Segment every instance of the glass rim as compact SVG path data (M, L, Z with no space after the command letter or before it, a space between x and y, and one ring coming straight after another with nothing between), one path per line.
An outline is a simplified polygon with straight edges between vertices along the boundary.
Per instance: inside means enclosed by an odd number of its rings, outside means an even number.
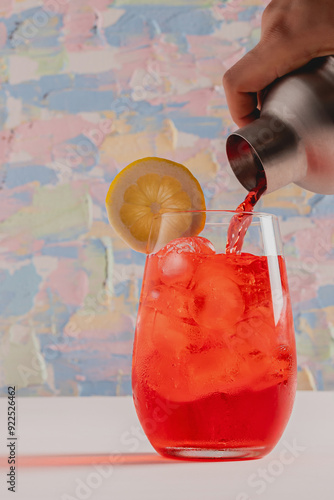
M147 254L155 254L169 242L177 238L197 236L201 235L205 237L205 231L218 227L225 231L234 221L236 217L242 225L244 221L249 227L259 226L262 236L268 234L272 237L273 241L278 241L275 245L275 249L267 250L271 245L267 237L265 255L283 255L283 250L281 246L281 240L278 217L273 214L262 212L244 212L233 210L214 209L202 210L192 210L170 209L162 213L158 213L153 216L149 235L147 243ZM181 224L174 224L174 218L177 223L179 218ZM262 241L261 247L266 243Z
M251 211L253 212L245 211L240 211L224 209L218 209L196 210L186 210L170 209L160 213L154 214L154 218L159 218L167 215L167 216L179 214L202 214L200 213L207 214L217 214L221 213L223 214L246 215L250 215L256 217L261 218L265 217L273 219L278 220L278 217L274 214L263 212Z

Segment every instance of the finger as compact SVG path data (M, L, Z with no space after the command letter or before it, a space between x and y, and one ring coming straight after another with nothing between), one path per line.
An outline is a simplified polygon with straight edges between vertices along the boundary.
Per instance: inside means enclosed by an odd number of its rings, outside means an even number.
M307 63L313 57L305 53L293 53L290 46L288 49L285 43L282 44L278 39L274 43L264 42L260 41L256 47L245 55L242 59L226 72L224 76L223 81L227 102L232 118L239 127L241 127L249 123L259 116L257 93L262 90L276 79L282 76L288 72L298 68Z

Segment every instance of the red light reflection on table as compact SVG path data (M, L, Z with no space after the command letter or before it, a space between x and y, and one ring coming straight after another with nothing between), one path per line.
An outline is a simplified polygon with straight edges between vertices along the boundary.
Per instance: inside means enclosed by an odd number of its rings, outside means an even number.
M113 465L140 465L160 463L176 463L172 460L153 453L130 453L128 454L117 454L95 455L54 455L50 456L46 455L34 456L25 456L17 457L16 464L19 467L39 467L43 466L48 467L75 466L100 465L104 465L108 464ZM8 467L8 457L0 457L0 467Z

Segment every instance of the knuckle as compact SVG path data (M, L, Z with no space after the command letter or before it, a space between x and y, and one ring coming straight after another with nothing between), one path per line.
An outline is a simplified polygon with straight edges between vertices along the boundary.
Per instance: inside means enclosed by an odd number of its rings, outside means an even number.
M233 86L233 83L235 79L233 70L232 68L228 70L227 70L223 76L223 85L225 89L230 87Z
M275 13L276 9L275 5L271 2L266 6L262 14L262 20L265 20L269 18Z
M262 16L262 38L270 38L273 36L283 37L282 36L290 35L293 30L293 18L286 9L280 8L276 4L270 3L265 9Z
M274 36L278 38L290 38L293 32L291 24L288 18L283 14L275 17L266 28L264 35L264 37L272 37Z

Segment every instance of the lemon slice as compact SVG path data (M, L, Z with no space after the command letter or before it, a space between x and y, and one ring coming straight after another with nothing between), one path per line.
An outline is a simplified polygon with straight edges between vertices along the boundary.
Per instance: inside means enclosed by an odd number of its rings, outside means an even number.
M125 167L115 178L111 184L106 199L106 205L109 221L120 237L132 248L140 252L147 253L158 250L172 239L182 236L195 236L204 228L205 218L205 200L202 190L198 182L188 169L182 165L169 160L155 157L148 157L134 162ZM167 213L172 215L161 217L161 215Z

